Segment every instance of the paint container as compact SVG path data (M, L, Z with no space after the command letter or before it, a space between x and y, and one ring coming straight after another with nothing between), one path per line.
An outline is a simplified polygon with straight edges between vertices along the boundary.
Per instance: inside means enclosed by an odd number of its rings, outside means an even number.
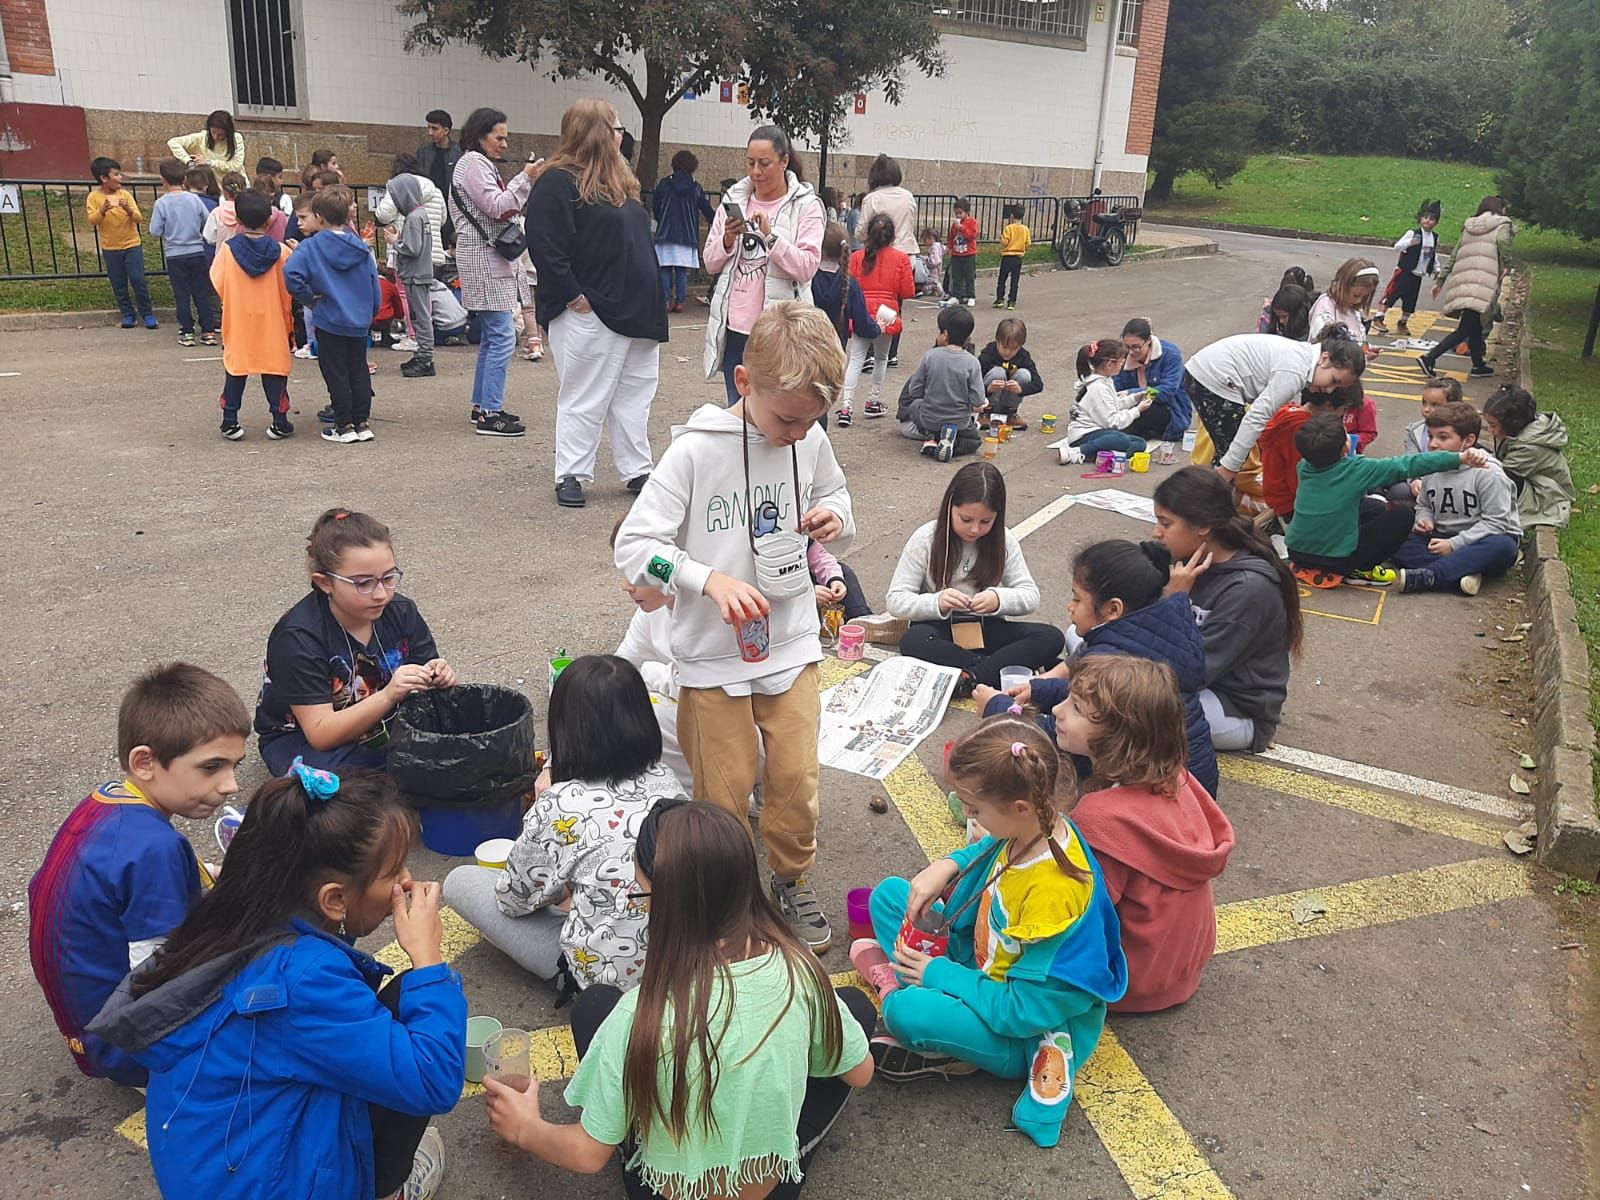
M863 626L854 623L842 625L839 631L837 653L839 658L844 661L858 661L863 658L866 632Z
M1133 453L1128 460L1128 469L1135 473L1148 473L1151 463L1151 454L1146 451Z
M1002 421L997 428L997 435L1001 443L1007 443L1011 440L1013 432L1013 428L1009 421Z
M767 660L770 649L770 632L769 617L759 616L753 619L739 621L735 627L742 660L749 663L761 662Z
M504 869L515 840L508 838L492 838L479 843L475 849L475 858L479 866L491 869Z
M1043 433L1052 433L1056 431L1057 415L1052 413L1043 413L1040 419L1040 431Z
M868 887L862 887L849 890L847 894L847 916L849 935L852 940L864 938L874 938L874 931L870 914L870 898L872 889Z
M949 940L949 929L944 921L943 914L930 909L914 921L908 916L903 922L898 939L910 949L935 957L943 957L947 952Z
M1185 431L1183 435L1181 445L1182 449L1185 454L1192 454L1195 448L1197 441L1197 431L1192 428Z
M1095 468L1098 474L1109 475L1113 472L1115 457L1114 452L1108 450L1096 451Z
M984 437L981 453L984 459L992 461L996 458L999 443L997 438L993 436Z
M521 1092L527 1092L532 1080L531 1051L531 1035L525 1030L504 1028L487 1042L484 1049L485 1076Z
M1116 476L1121 476L1125 474L1127 466L1128 456L1126 452L1122 451L1113 451L1113 459L1112 474Z
M555 652L555 656L549 660L548 686L551 693L558 677L574 660L564 648L558 648Z
M844 611L842 606L837 604L828 604L822 611L820 615L823 637L828 644L837 645L840 630L844 622Z
M481 1083L486 1071L485 1046L502 1032L502 1024L491 1016L473 1016L468 1018L466 1026L466 1054L465 1077L468 1082Z

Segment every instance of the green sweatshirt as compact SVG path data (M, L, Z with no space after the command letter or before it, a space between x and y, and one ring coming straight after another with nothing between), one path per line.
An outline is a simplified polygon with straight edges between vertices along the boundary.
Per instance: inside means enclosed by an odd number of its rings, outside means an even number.
M1303 460L1299 464L1299 487L1296 495L1294 515L1286 536L1290 550L1325 558L1338 558L1350 554L1356 547L1359 528L1359 502L1364 495L1398 482L1460 467L1460 455L1453 452L1431 452L1383 459L1347 455L1329 467L1318 468Z

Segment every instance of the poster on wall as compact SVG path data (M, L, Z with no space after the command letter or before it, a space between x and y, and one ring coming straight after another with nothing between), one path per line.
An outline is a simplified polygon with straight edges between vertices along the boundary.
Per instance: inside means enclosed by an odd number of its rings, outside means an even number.
M854 113L857 115L864 115L867 110L867 95L864 93L857 93L854 102Z
M730 82L723 82L719 84L720 97L720 103L731 103L733 99L733 84Z

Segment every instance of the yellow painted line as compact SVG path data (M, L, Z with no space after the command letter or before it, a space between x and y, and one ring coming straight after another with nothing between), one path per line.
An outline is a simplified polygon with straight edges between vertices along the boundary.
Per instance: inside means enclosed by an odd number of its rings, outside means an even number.
M1307 607L1302 603L1301 611L1308 615L1313 615L1329 619L1374 626L1380 623L1384 609L1387 590L1379 588L1357 588L1352 586L1350 590L1367 591L1375 591L1378 596L1378 603L1371 617L1363 617L1327 612ZM1302 600L1311 598L1314 589L1303 587L1299 591Z
M914 753L886 777L883 786L930 862L943 857L966 844L965 830L952 819L944 790Z
M1231 780L1338 807L1354 812L1482 846L1501 848L1504 827L1459 811L1444 809L1282 768L1257 759L1218 755L1220 775Z
M119 1135L142 1148L148 1148L145 1108L141 1107L117 1125L115 1132Z
M1217 908L1217 954L1389 924L1532 895L1531 871L1521 862L1507 859L1478 859L1436 867L1227 904ZM1296 903L1315 893L1325 905L1327 914L1305 924L1298 924L1291 913Z
M1367 395L1416 402L1420 402L1421 396L1420 385L1418 391L1414 394L1393 392L1369 388L1364 389Z
M1137 1200L1232 1200L1232 1193L1214 1172L1204 1154L1109 1028L1105 1029L1095 1053L1077 1076L1077 1100Z

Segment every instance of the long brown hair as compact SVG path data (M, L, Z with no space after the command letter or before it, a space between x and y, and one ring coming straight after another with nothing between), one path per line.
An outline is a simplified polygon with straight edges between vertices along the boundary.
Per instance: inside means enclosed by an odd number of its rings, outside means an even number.
M843 1029L829 976L819 961L795 935L763 886L748 827L731 813L702 801L654 809L639 834L635 863L650 886L649 947L622 1072L626 1124L642 1138L654 1127L662 1127L676 1145L697 1132L707 1136L717 1130L711 1104L720 1070L718 1047L732 1020L735 995L728 955L776 953L784 958L790 981L789 999L775 1015L756 1049L774 1032L796 1000L822 1017L825 1059L836 1062L843 1049ZM663 1096L659 1073L664 1057L671 1065L671 1087ZM714 1027L710 1008L717 980L723 995ZM670 1009L670 1047L663 1044ZM691 1095L698 1091L696 1111L690 1112Z
M1088 746L1095 785L1144 787L1160 795L1173 796L1188 755L1186 712L1175 673L1168 664L1124 655L1109 654L1084 657L1072 670L1072 696L1101 728Z
M618 117L613 106L606 100L590 97L578 100L568 107L562 116L559 145L546 166L546 170L562 169L574 177L581 202L586 205L606 204L619 207L627 200L639 200L641 194L639 181L618 150L613 132Z
M953 476L941 502L930 553L929 572L936 591L949 587L962 555L952 528L952 508L978 502L996 513L996 519L989 532L976 543L977 558L971 576L978 591L995 586L1003 578L1006 552L1006 492L1003 474L990 461L976 461L965 465Z
M985 720L956 741L948 758L947 775L957 787L982 797L985 802L1002 806L1025 800L1033 809L1051 854L1060 870L1073 879L1086 882L1092 875L1073 864L1053 835L1059 812L1057 802L1061 757L1048 737L1030 720L1006 716Z
M1376 293L1376 285L1380 276L1371 273L1375 270L1375 265L1369 258L1355 257L1346 260L1340 265L1328 287L1327 294L1341 311L1354 309L1353 292L1364 272L1374 281L1374 297ZM1369 297L1368 306L1372 303Z

